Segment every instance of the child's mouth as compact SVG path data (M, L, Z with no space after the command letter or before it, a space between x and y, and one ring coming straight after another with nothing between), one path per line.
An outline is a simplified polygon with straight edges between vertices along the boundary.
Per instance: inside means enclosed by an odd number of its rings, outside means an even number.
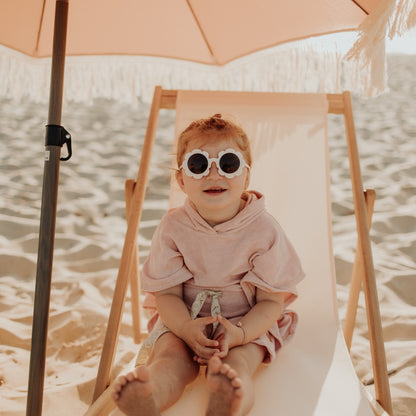
M204 193L211 194L220 194L226 191L226 189L218 187L214 187L216 188L210 188L203 191Z

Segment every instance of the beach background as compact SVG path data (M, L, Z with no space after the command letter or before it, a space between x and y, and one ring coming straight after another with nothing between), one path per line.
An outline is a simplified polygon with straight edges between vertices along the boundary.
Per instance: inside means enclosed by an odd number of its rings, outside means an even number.
M81 415L90 402L100 356L126 229L124 194L124 180L136 177L149 108L145 103L136 108L106 100L96 100L93 105L65 103L62 123L72 134L74 156L68 161L61 164L45 382L43 415ZM389 92L369 100L354 97L353 104L364 186L377 191L371 234L394 411L395 416L416 415L416 142L416 55L389 55L388 60ZM48 105L0 99L0 416L25 415L35 280L44 150L43 137ZM330 135L331 191L333 202L333 239L337 278L337 294L341 321L345 315L349 282L356 244L355 224L343 119L330 115L329 126ZM161 114L139 236L140 256L142 262L148 251L152 234L159 220L168 207L168 197L170 152L174 128L174 113L164 109ZM352 358L359 377L372 393L373 385L363 296L360 297L357 324L352 346ZM130 303L127 301L122 324L115 371L127 365L135 356L137 348L132 339Z

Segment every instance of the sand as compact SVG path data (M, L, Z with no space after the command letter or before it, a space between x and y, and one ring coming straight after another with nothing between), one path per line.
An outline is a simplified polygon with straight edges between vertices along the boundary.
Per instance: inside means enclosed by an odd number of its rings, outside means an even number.
M65 416L82 414L91 399L126 228L124 212L124 180L136 177L142 139L146 127L148 106L142 105L137 109L101 99L92 106L65 103L62 124L72 133L74 157L61 165L46 369L43 414ZM389 57L390 92L372 100L354 99L354 113L365 187L376 189L377 197L371 234L395 416L416 415L416 229L416 116L416 79L414 75L416 56ZM15 416L25 414L36 267L41 186L43 170L43 138L48 106L31 103L17 103L1 100L0 106L0 416ZM330 145L334 243L340 317L345 317L349 276L352 268L356 238L343 124L340 118L330 117L330 129L333 133ZM146 256L153 230L167 208L169 147L173 131L173 113L164 110L161 115L153 166L150 173L150 184L145 203L140 234L141 258ZM352 357L359 377L371 392L373 387L363 298L361 296L352 348ZM130 303L127 301L116 360L117 370L131 361L137 350L131 335Z

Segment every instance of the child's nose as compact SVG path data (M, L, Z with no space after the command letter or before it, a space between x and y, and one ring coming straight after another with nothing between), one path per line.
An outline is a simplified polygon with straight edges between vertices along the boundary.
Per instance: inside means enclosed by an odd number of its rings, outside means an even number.
M211 163L210 169L208 177L211 179L221 179L222 177L219 173L216 163L212 162L214 163Z

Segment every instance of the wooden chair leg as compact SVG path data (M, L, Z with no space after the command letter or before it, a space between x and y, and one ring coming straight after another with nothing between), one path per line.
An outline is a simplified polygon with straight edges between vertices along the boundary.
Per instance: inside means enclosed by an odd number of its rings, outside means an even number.
M376 399L389 414L392 414L392 408L390 388L387 371L387 367L379 306L371 246L362 181L352 108L351 96L349 92L343 92L344 112L344 116L351 176L358 235L361 247L363 263L363 282L366 305L366 309L372 360L375 385L375 389Z
M149 116L146 134L143 146L139 168L130 208L127 230L121 258L119 270L114 291L114 295L109 317L107 329L105 336L93 397L93 402L101 395L110 383L110 374L115 356L123 310L129 275L134 261L135 245L137 237L145 193L146 187L158 120L162 93L162 87L156 87Z
M344 327L344 338L349 351L351 347L352 338L355 325L359 294L361 290L363 278L363 272L362 249L358 240L356 251L356 254L352 273L350 290ZM370 228L373 213L376 193L373 189L369 189L364 192L367 211L367 219Z
M141 323L140 300L140 291L141 293L140 285L139 270L138 247L137 240L134 245L133 262L130 274L130 285L131 299L132 315L133 337L135 343L138 344L141 342ZM135 185L135 181L131 179L128 179L125 184L126 215L127 220L128 218Z
M112 388L110 385L91 405L88 409L84 414L84 416L107 416L116 406L114 401L111 396L111 392Z

